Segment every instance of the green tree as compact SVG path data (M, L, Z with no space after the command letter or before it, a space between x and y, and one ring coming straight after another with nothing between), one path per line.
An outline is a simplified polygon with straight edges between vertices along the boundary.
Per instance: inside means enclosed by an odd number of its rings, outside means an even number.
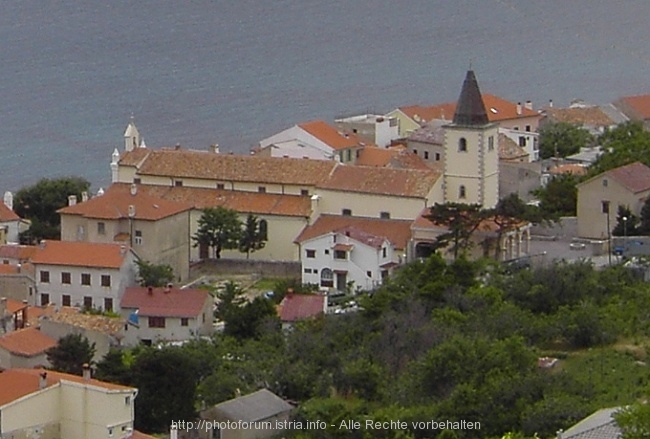
M198 221L198 230L192 238L195 241L194 246L206 246L213 249L215 258L219 259L223 249L238 249L240 237L242 232L242 225L240 220L236 211L220 207L215 208L206 208Z
M637 228L636 233L643 235L650 235L650 197L644 203L640 212L639 223Z
M23 218L30 220L32 224L28 230L21 235L21 242L32 244L44 239L60 239L60 215L56 212L67 205L69 195L75 195L80 201L82 192L87 192L91 185L86 179L79 177L63 177L56 179L42 179L35 184L21 189L17 192L14 201L15 212Z
M607 131L599 137L599 142L602 148L603 153L593 165L589 169L589 176L593 176L614 168L638 161L639 161L650 167L650 132L646 131L640 122L629 122L619 125L615 128Z
M612 235L617 236L634 236L637 232L637 226L639 223L639 217L633 214L628 206L619 205L617 213L617 221L616 225L612 231Z
M224 334L235 337L239 339L252 338L260 335L260 327L264 321L268 319L277 318L274 302L261 297L257 297L250 302L246 300L244 291L238 286L232 282L228 282L223 290L218 295L219 303L215 316L224 322Z
M571 174L563 174L550 180L545 187L533 191L534 195L540 200L540 205L541 215L546 218L552 219L556 219L562 216L575 216L577 205L577 188L578 178Z
M637 403L622 409L614 415L615 420L622 431L622 439L647 439L650 435L650 405Z
M482 211L480 205L448 202L443 204L436 203L430 209L429 213L424 216L435 224L447 228L449 231L440 235L436 238L436 248L444 248L451 244L451 252L453 253L454 259L458 258L459 253L468 249L472 246L471 237L485 217L484 211Z
M586 130L576 125L564 122L545 124L539 131L540 158L545 159L553 157L565 157L579 152L581 148L590 145L594 140L592 135Z
M84 364L91 364L96 351L95 347L95 343L90 343L88 339L78 334L69 334L59 339L58 344L45 352L52 369L58 371L82 376Z
M111 348L102 359L97 364L95 376L99 380L127 385L130 383L131 373L130 366L126 364L123 351L117 349Z
M141 260L137 260L136 262L138 269L138 280L141 286L161 287L166 285L174 280L174 274L173 269L170 265L164 264L153 264L147 261Z
M256 216L249 214L246 219L239 243L239 249L242 253L246 253L248 259L251 252L254 252L263 248L264 248L267 238L266 222L264 220L260 221Z

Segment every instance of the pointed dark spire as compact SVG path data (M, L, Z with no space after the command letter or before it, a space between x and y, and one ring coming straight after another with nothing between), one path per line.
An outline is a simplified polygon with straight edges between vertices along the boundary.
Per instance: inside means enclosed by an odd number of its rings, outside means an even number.
M454 125L471 126L481 126L489 123L486 111L474 72L471 69L467 72L457 104L453 120Z

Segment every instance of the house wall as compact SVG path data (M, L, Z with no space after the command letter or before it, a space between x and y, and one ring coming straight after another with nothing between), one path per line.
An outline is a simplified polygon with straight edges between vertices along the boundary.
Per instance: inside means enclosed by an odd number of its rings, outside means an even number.
M15 368L26 368L47 367L51 366L45 353L43 353L28 357L14 354L0 347L0 368L4 369Z
M11 243L19 243L19 234L29 228L29 224L23 220L12 221L0 222L0 229L7 227L6 228L6 242Z
M60 398L60 386L51 386L13 403L7 405L0 410L0 431L2 438L25 439L32 439L36 428L41 429L40 439L59 439L63 437L67 439L81 439L81 436L63 436L61 429L61 414L62 404Z
M259 156L260 155L271 157L305 158L316 160L333 160L332 152L326 151L306 143L285 142L278 145L270 145L260 150Z
M128 184L134 183L134 179L136 176L136 167L130 166L120 165L118 168L117 182L124 183L130 183Z
M445 202L453 202L479 204L486 208L491 208L497 205L498 199L498 125L490 125L486 127L471 128L448 125L445 131L445 159L444 166ZM462 138L466 140L466 152L459 151L459 144ZM461 198L461 186L465 186L465 196Z
M602 174L578 186L577 214L578 220L578 235L583 238L600 239L607 239L608 235L607 224L607 214L602 211L602 201L610 201L609 213L610 233L616 225L617 210L619 205L628 206L633 214L639 215L645 198L650 195L650 191L634 194L605 174ZM604 180L608 181L605 186Z
M121 269L98 268L39 264L35 265L36 273L36 284L35 305L41 305L41 294L49 294L49 302L58 306L62 306L62 295L70 295L71 301L71 306L83 306L85 296L92 297L93 308L104 309L104 298L113 298L113 310L119 310L119 304L126 287L135 285L136 270L134 254L128 251ZM101 287L101 275L111 275L111 287ZM81 285L81 276L84 272L91 275L91 286ZM71 273L71 284L61 284L61 275L64 271ZM50 283L41 282L40 271L49 271Z
M541 117L540 115L535 115L533 116L523 117L519 117L514 119L510 119L498 121L500 127L514 130L525 131L527 126L530 126L530 132L538 132L539 124Z
M519 130L502 129L498 130L512 140L525 150L528 155L528 161L531 162L539 160L539 144L538 139L540 135L536 132L528 132Z
M0 297L4 297L20 301L27 300L31 302L33 298L33 294L35 286L34 278L29 273L18 273L16 274L4 274L0 275Z
M105 333L98 331L73 325L63 322L54 321L46 317L40 320L40 329L42 333L57 340L69 334L78 334L88 339L91 344L95 343L95 354L93 358L93 362L98 362L109 352L110 348L118 346L118 340Z
M407 149L422 158L426 162L432 164L438 164L442 166L444 159L444 146L435 144L420 142L411 140L407 140Z
M539 163L525 163L500 161L499 166L499 198L504 198L513 193L517 194L519 198L526 202L531 201L534 197L530 192L541 187L542 179L542 169Z
M415 219L418 215L427 205L427 199L423 197L417 198L410 198L394 196L359 193L338 191L326 189L318 189L317 193L320 197L318 204L318 208L322 214L328 214L341 215L344 209L350 209L353 216L376 218L380 218L380 212L388 212L391 219Z
M296 125L281 132L260 141L260 147L264 148L269 145L296 140L310 145L314 148L321 151L324 156L331 156L334 151L332 147L304 130Z
M404 114L401 110L397 109L385 115L388 118L396 118L398 121L398 131L399 137L403 138L408 136L414 131L421 127L418 123L409 117Z
M201 439L211 439L214 437L218 437L222 439L264 439L277 437L281 430L273 429L240 429L222 430L215 436L213 436L213 431L202 431L198 433ZM273 427L279 423L284 423L290 420L290 412L280 413L280 414L257 421L260 425L268 425L260 423L268 423ZM221 416L217 416L212 419L211 418L205 419L209 422L215 421L220 422L225 422L229 421L236 423L240 419L231 419Z

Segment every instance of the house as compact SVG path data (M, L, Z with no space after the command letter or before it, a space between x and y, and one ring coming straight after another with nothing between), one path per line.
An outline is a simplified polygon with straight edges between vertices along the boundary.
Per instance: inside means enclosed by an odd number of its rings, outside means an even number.
M618 206L624 206L630 209L633 214L638 215L650 193L650 168L640 162L636 162L607 171L582 182L577 185L577 210L578 236L584 238L607 240L616 224Z
M527 156L526 158L528 162L534 162L539 160L539 134L536 132L529 132L499 127L499 137L504 136L517 144L524 152Z
M0 264L0 297L5 297L19 301L28 300L32 300L34 296L35 285L34 268L32 264L28 263L19 264Z
M119 438L127 439L135 437L133 428L134 416L134 402L137 392L135 388L103 382L91 378L89 368L85 370L83 377L43 369L23 368L7 369L0 373L0 437L7 438L43 437L56 439Z
M622 409L619 406L614 408L608 408L599 410L571 427L565 431L558 432L557 439L618 439L622 437L622 432L615 419L614 415Z
M50 365L47 359L46 351L51 348L57 345L57 340L46 335L36 328L25 328L11 332L0 337L0 369L4 370L12 368L26 368L49 367Z
M426 163L430 164L435 168L442 168L444 160L445 150L445 132L444 125L449 122L445 120L434 120L427 123L423 126L416 129L406 138L407 149L414 154L423 159Z
M153 196L143 191L135 184L113 184L102 195L77 203L76 196L71 196L69 205L57 211L61 218L61 240L95 243L105 243L124 244L134 249L140 258L154 264L167 264L173 267L176 276L182 281L188 279L191 241L188 233L192 204L185 202L168 200Z
M589 166L596 162L596 161L604 152L600 146L596 146L594 147L589 147L581 148L579 152L575 154L566 157L564 161L571 163L580 164L588 167Z
M0 203L0 229L4 230L6 234L5 239L1 240L2 243L18 243L20 234L28 229L30 225L29 221L21 219L13 210L13 196L11 192L5 192L3 200L3 203Z
M4 297L0 297L0 334L6 334L24 328L28 325L28 304L24 302L18 301Z
M120 305L122 315L127 320L129 327L125 333L124 344L130 346L136 345L141 342L148 345L161 341L185 341L211 334L213 329L213 316L214 300L207 290L197 289L180 289L167 286L162 288L146 287L133 287L127 288Z
M259 148L257 154L269 157L280 157L305 158L319 160L330 160L335 159L343 163L354 163L361 148L366 145L356 134L343 132L321 120L316 120L298 124L288 129L260 141Z
M302 283L317 284L320 288L346 291L351 284L353 289L372 290L382 283L383 279L390 275L394 267L406 262L406 252L410 238L410 220L397 220L328 215L321 215L314 224L306 228L296 239L300 247L300 256L302 264Z
M614 107L626 116L629 120L642 122L646 130L650 127L650 94L644 94L646 95L625 96L612 103Z
M383 167L398 169L416 169L425 170L434 166L429 166L425 160L403 146L399 145L386 148L367 146L361 149L360 153L355 165L360 166Z
M398 120L394 118L388 118L381 115L367 114L336 118L335 120L336 128L341 132L350 134L354 134L363 142L367 145L375 145L381 148L385 148L391 145L391 142L399 138L399 133Z
M613 108L604 107L593 105L588 105L580 101L572 103L568 108L558 108L550 107L543 110L540 124L540 128L549 123L566 123L578 126L585 129L595 136L602 134L607 129L613 128L619 123L624 121L623 117L616 118L612 113Z
M135 253L128 246L117 244L59 241L41 241L32 259L36 275L35 305L45 306L51 303L60 306L71 306L110 311L117 310L125 289L136 284L136 276L137 270Z
M481 97L484 106L488 111L487 115L490 123L495 123L502 128L507 128L519 131L536 132L538 128L541 115L533 109L532 101L528 101L524 104L511 102L491 94L485 94ZM449 102L433 106L426 106L415 105L400 107L387 114L386 117L395 118L399 121L399 136L407 137L420 127L434 120L450 121L456 110L457 102Z
M275 437L281 431L288 427L289 416L294 407L267 389L261 389L253 393L235 398L221 403L200 413L201 419L212 425L229 422L234 425L244 424L247 428L240 428L224 429L217 431L202 432L203 438L238 439L258 439Z

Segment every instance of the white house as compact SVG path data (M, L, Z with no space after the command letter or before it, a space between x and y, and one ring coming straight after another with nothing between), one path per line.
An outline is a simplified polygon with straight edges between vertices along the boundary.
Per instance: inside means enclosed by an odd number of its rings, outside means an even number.
M528 161L531 162L539 160L539 133L535 132L516 130L507 128L499 127L499 134L502 134L512 140L528 154Z
M148 345L160 341L181 341L188 340L204 335L209 335L213 329L213 311L214 301L208 291L199 289L183 289L168 287L161 288L145 287L132 287L127 288L120 306L122 314L127 320L128 325L123 344L133 346L141 342Z
M355 134L364 141L370 144L374 144L383 148L390 146L392 141L399 138L399 124L397 119L373 114L363 114L347 117L337 118L335 121L336 126L342 132L350 134Z
M0 203L0 228L6 228L6 240L10 243L19 243L19 234L29 228L29 221L24 220L15 213L13 209L13 196L11 192L5 192L3 200L3 203Z
M116 310L127 287L136 285L137 257L129 247L123 245L99 243L54 241L41 241L32 259L36 278L36 305L45 306L49 304L100 309L109 311Z
M38 328L30 327L11 332L0 337L0 369L21 368L50 367L45 351L57 345L57 340L43 333Z

